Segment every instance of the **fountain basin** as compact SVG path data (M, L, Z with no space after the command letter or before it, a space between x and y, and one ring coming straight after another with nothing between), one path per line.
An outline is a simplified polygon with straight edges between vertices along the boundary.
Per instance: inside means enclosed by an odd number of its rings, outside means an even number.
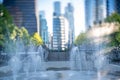
M98 76L97 72L93 71L73 71L69 70L67 71L47 71L33 72L29 73L29 74L28 78L27 75L24 73L19 73L17 76L17 80L119 80L120 78L119 76L112 75L108 74L101 73L101 74L102 75ZM13 77L11 76L4 76L6 77L1 77L0 80L13 80Z
M35 72L31 72L30 70L28 76L24 71L20 71L17 75L17 80L119 80L120 78L120 76L117 74L116 76L116 71L119 71L120 73L120 66L115 65L113 64L109 64L104 66L103 70L100 71L100 74L99 74L95 71L80 71L76 70L76 71L68 69L64 70L61 69L64 68L70 68L69 62L70 64L69 60L68 62L45 62L44 65L46 67L44 71L38 70ZM4 67L0 67L0 80L13 80L13 76L9 66L2 66ZM60 71L57 71L53 70L54 68L57 69L61 68L60 69ZM51 68L52 66L53 68L53 69L47 71L45 71L49 68Z

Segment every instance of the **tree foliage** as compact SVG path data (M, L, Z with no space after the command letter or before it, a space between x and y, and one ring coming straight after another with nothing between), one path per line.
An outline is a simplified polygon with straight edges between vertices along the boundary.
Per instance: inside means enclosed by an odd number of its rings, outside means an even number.
M116 22L120 23L120 14L119 14L115 12L115 13L112 14L105 19L106 22L110 22L111 23L112 22Z
M32 42L37 46L44 44L43 43L41 36L36 32L35 32L31 38Z
M13 23L13 20L11 16L7 10L4 6L0 4L0 51L1 49L6 47L6 43L9 44L7 43L11 43L11 46L13 42L13 45L16 40L17 42L17 39L21 39L23 41L24 45L29 45L31 41L36 45L42 45L43 43L42 39L41 38L38 33L34 33L34 35L32 36L30 36L26 28L22 27L20 27L20 28Z
M87 37L86 33L80 33L76 39L75 41L75 45L80 45L86 42L87 41Z
M110 42L110 46L112 46L116 47L120 46L120 28L119 30L111 34L110 37L111 41Z
M12 18L6 8L1 4L0 5L0 47L3 47L5 42L6 38L8 39L10 35L11 34L14 27L14 24L13 26L12 21L13 23Z
M110 45L111 46L115 46L116 47L120 45L120 14L116 13L111 14L113 15L107 17L105 20L106 22L113 23L113 22L118 23L115 27L119 27L119 30L118 30L110 35L111 40Z
M23 41L25 45L28 45L30 41L30 36L26 28L24 27L19 28L16 26L15 26L12 33L11 32L10 39L15 41L17 38L21 38Z
M21 37L25 45L28 45L30 42L30 36L26 28L22 27L21 26L22 36L23 37Z

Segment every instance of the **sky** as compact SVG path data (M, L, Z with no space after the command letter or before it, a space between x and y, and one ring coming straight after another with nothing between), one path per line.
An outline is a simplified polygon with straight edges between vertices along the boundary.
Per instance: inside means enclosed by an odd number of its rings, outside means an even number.
M85 30L85 15L84 11L85 13L84 8L84 0L38 0L38 7L39 11L44 10L45 12L45 16L47 20L48 30L51 34L52 32L52 26L53 28L52 24L53 10L54 7L53 4L55 1L60 1L61 3L61 9L62 13L64 13L64 9L67 5L68 2L71 2L74 8L74 18L75 22L74 20L75 28L75 36L78 36L80 32L86 31Z

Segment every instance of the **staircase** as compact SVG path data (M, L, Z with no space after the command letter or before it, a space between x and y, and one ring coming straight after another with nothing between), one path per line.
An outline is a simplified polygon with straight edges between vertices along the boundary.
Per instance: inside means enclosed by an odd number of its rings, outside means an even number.
M55 51L53 52L49 52L48 57L48 61L69 61L69 53L70 52L66 51L62 52L64 51L60 52Z

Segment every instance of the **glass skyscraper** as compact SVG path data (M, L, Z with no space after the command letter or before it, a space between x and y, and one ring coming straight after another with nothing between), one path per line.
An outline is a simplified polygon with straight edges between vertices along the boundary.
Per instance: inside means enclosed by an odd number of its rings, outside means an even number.
M115 0L115 11L120 14L120 0Z
M106 0L94 0L95 5L94 12L95 10L95 15L94 22L97 24L103 22L104 22L104 20L106 17Z
M59 1L55 1L57 2L54 2L54 14L52 15L56 16L60 16L61 14L61 3Z
M64 16L62 15L61 14L61 6L60 8L61 4L59 1L55 1L57 2L54 2L54 7L53 20L53 50L62 51L60 50L65 50L66 47L67 49L66 44L67 44L66 39L67 38L66 34L67 30L64 28L68 26L66 26L66 21Z
M93 14L93 10L92 12L93 6L93 0L85 0L85 19L86 21L85 22L86 30L90 28L92 26L93 20L93 16L92 18Z
M61 5L59 1L55 1L57 2L54 2L54 7L53 20L53 50L61 50L61 29L60 31L61 27L59 26L61 26L59 17L61 14L61 10L59 9L61 9L60 5Z
M107 7L107 16L109 16L113 13L116 12L120 14L120 3L119 5L120 1L120 0L108 0L106 1Z
M90 28L95 24L97 24L101 22L104 22L104 20L106 17L106 0L85 0L85 21L86 19L85 24L86 26L86 30Z
M67 3L69 4L65 7L65 16L68 21L69 27L69 31L68 29L69 33L68 36L69 34L68 41L68 45L69 47L72 46L73 42L74 43L75 34L74 29L74 15L73 17L74 13L74 8L71 3Z
M37 32L37 28L38 28L37 24L36 9L36 0L4 0L3 3L3 4L8 10L13 17L14 23L18 26L20 27L23 26L27 29L30 34L34 34L32 33Z
M115 12L115 0L106 0L107 13L107 16L109 16L113 13Z
M40 11L40 34L44 42L44 43L48 48L48 42L49 44L48 37L48 29L47 22L45 16L45 12L44 11Z

